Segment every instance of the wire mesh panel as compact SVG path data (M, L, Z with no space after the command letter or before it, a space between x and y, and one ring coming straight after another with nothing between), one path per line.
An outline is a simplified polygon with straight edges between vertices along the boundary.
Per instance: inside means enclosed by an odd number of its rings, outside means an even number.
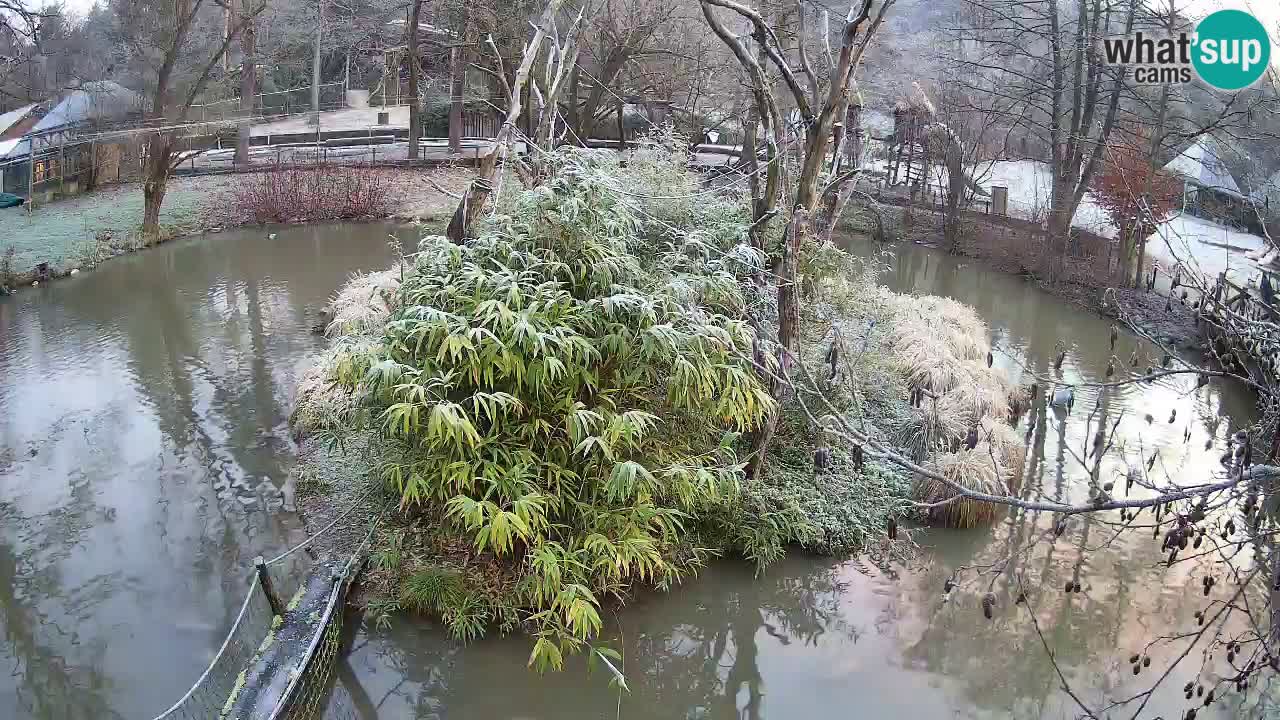
M249 583L237 617L228 632L223 645L204 674L196 682L191 691L155 720L208 720L221 716L232 694L244 680L243 674L265 639L273 631L274 617L269 602L260 587L255 574Z
M349 665L345 666L347 672L343 673L345 659L340 658L337 663L338 670L325 699L321 713L317 717L323 720L377 720L378 711L366 694L361 696L364 702L360 703L349 689L349 684L358 682L352 676Z
M340 599L338 610L334 612L308 665L302 669L302 677L288 703L287 709L280 717L287 720L319 720L326 715L326 707L334 685L341 647L343 616Z

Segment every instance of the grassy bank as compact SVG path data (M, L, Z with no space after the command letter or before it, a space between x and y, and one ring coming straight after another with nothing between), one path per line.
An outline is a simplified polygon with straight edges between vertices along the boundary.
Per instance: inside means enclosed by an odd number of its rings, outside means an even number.
M150 241L137 232L143 215L143 197L140 183L110 186L35 208L30 214L22 207L0 211L0 279L0 284L15 288L28 285L37 278L36 267L47 262L52 277L60 277L74 270L87 270L115 256L139 250L170 239L253 224L248 213L235 207L238 187L266 173L188 177L177 177L170 180L161 215L162 237ZM454 200L448 193L461 192L470 174L467 170L436 169L428 171L399 169L379 169L386 179L386 208L370 219L394 218L409 221L438 221L451 211ZM309 218L305 208L296 211L296 223L328 218Z

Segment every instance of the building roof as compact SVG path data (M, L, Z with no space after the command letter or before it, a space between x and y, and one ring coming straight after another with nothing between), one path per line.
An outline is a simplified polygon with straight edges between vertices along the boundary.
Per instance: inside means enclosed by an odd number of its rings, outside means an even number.
M116 120L141 111L146 103L140 94L111 81L87 82L80 88L67 93L31 130L36 133L88 121Z
M1239 188L1228 169L1206 139L1201 138L1182 151L1169 162L1164 169L1181 177L1193 184L1239 198L1244 198Z
M2 134L11 127L23 119L33 110L38 106L35 104L31 104L24 107L19 108L0 115L0 134Z
M6 140L0 139L0 161L4 161L12 155L16 157L22 153L15 152L20 149L19 146L26 144L22 138L14 138Z

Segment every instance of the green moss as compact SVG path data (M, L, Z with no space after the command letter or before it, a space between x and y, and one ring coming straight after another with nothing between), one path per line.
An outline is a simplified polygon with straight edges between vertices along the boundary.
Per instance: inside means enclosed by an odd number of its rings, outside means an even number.
M221 718L226 718L230 713L236 701L246 682L247 674L247 668L240 672L226 701L219 714Z
M305 584L304 586L300 586L291 598L285 609L287 613L296 610L300 604L305 593Z

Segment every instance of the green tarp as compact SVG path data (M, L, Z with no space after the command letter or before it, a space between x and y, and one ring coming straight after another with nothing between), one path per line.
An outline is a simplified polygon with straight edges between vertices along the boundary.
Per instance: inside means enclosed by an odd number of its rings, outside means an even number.
M24 203L24 199L16 195L5 193L0 193L0 209L20 206Z

